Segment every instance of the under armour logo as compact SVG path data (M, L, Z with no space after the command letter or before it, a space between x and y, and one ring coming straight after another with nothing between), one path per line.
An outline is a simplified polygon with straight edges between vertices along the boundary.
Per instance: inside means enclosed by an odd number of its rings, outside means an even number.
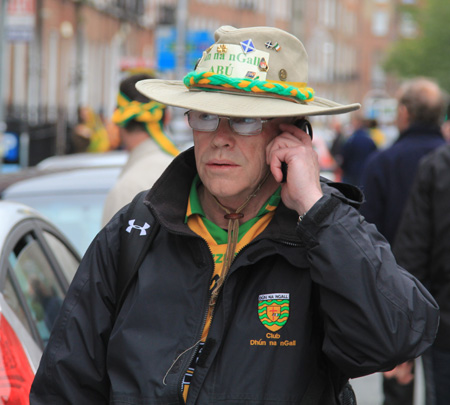
M150 228L150 226L149 224L145 222L143 226L135 225L135 219L129 220L129 225L126 229L126 232L131 233L132 228L140 230L140 236L144 236L148 234L147 233L146 229Z

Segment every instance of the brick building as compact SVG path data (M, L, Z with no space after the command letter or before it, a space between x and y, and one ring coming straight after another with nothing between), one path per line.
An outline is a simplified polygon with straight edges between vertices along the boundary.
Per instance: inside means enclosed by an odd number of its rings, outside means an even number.
M26 1L34 3L35 17L34 34L30 41L6 41L4 57L2 102L5 120L21 122L25 128L43 125L52 125L56 132L57 145L53 153L63 153L66 128L76 120L76 110L78 105L88 105L108 116L114 108L117 85L125 69L140 67L158 69L158 39L162 30L176 26L177 19L187 31L206 31L211 35L218 26L228 24L236 27L266 25L275 26L291 31L304 42L310 58L310 85L322 96L342 102L367 102L368 106L377 98L390 98L396 86L395 82L384 74L381 65L388 45L400 35L414 35L414 27L401 6L415 6L416 0L272 0L24 0L0 0L9 2ZM160 75L164 77L179 77L187 67L162 71ZM183 48L173 49L178 57Z

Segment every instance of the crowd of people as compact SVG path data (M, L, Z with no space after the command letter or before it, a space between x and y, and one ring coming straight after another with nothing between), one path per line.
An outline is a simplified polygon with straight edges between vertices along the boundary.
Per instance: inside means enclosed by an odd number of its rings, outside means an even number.
M57 319L30 392L30 403L139 404L357 404L349 379L383 371L385 405L412 404L413 361L421 355L424 361L428 405L449 404L450 262L445 244L450 227L445 203L449 188L450 146L445 145L443 121L448 98L435 82L421 77L407 82L399 89L397 117L398 139L390 147L375 120L364 119L357 103L344 105L320 97L308 84L307 54L301 40L282 30L269 27L234 28L227 25L216 30L215 41L183 81L163 80L147 75L132 75L121 82L112 121L116 126L120 146L129 151L129 159L104 205L103 228L86 252ZM343 183L335 183L321 177L319 163L312 144L313 130L307 117L352 113L352 134L346 139L339 128L332 151L343 171ZM184 107L195 146L180 153L165 131L169 117L167 106ZM85 110L79 116L92 125L81 125L73 139L87 151L95 133L99 152L107 131ZM138 239L149 237L150 244L138 252ZM122 273L131 273L124 287Z
M391 245L398 263L420 279L429 289L433 284L433 293L441 308L440 338L432 348L422 356L426 382L426 404L443 404L450 401L448 386L450 375L441 362L447 359L449 346L445 343L450 335L447 330L450 324L445 312L450 302L442 297L448 293L448 270L442 264L444 259L446 214L442 208L435 210L444 199L438 199L439 190L445 190L445 158L448 145L448 99L444 91L432 80L422 77L405 81L399 88L396 97L398 102L396 124L399 134L391 146L384 147L383 143L378 143L373 135L374 124L360 116L355 116L352 123L354 131L348 139L342 141L342 135L335 137L340 141L337 157L343 171L343 181L360 187L366 197L360 211L367 221L372 222ZM412 405L414 401L414 358L383 374L384 405ZM437 360L436 354L442 349L442 356Z

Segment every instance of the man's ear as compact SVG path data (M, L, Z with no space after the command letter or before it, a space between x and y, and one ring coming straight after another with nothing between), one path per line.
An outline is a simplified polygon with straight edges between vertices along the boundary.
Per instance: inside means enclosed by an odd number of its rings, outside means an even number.
M410 126L410 116L408 111L405 105L399 103L397 109L397 125L401 132Z

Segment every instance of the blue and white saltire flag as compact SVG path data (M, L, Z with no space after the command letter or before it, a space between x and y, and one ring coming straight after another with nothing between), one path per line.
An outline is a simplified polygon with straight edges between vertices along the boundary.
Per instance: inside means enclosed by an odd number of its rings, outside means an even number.
M240 42L240 44L245 54L256 50L256 49L251 39L250 39Z

